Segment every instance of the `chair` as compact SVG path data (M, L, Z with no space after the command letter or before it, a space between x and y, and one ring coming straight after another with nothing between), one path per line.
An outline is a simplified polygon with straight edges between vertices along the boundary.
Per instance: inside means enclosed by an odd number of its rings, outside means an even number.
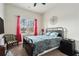
M5 44L7 45L6 49L7 47L7 50L13 46L16 45L18 45L18 42L16 38L16 35L12 34L5 34L4 36Z

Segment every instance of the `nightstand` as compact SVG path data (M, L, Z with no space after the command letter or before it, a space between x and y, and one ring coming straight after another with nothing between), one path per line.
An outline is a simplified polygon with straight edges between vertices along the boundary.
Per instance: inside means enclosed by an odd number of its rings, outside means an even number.
M59 50L64 53L70 56L73 56L75 53L75 40L72 41L71 39L65 40L66 39L62 40L61 39Z
M75 55L73 56L79 56L79 51L75 51Z
M4 46L0 46L0 56L5 56L5 47Z

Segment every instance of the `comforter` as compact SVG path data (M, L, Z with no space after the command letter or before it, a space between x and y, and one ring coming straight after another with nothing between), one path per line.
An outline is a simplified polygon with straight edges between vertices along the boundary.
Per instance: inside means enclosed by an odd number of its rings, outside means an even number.
M26 36L25 39L29 40L29 43L33 43L34 44L33 55L37 55L42 52L51 48L53 48L59 46L60 42L62 39L61 37L55 37L43 35L39 35L41 36Z

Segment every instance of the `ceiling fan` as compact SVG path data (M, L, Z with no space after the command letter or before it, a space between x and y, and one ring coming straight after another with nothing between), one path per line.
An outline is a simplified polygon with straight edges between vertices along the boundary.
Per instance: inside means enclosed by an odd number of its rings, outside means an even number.
M37 3L34 3L34 7L36 7ZM42 5L46 5L46 3L41 3Z

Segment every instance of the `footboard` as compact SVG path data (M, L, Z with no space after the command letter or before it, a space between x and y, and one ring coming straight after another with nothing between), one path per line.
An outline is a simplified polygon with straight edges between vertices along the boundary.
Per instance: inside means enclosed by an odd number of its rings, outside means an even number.
M33 55L33 51L34 45L33 43L29 43L27 40L23 39L23 49L24 47L26 51L29 56L32 56Z

